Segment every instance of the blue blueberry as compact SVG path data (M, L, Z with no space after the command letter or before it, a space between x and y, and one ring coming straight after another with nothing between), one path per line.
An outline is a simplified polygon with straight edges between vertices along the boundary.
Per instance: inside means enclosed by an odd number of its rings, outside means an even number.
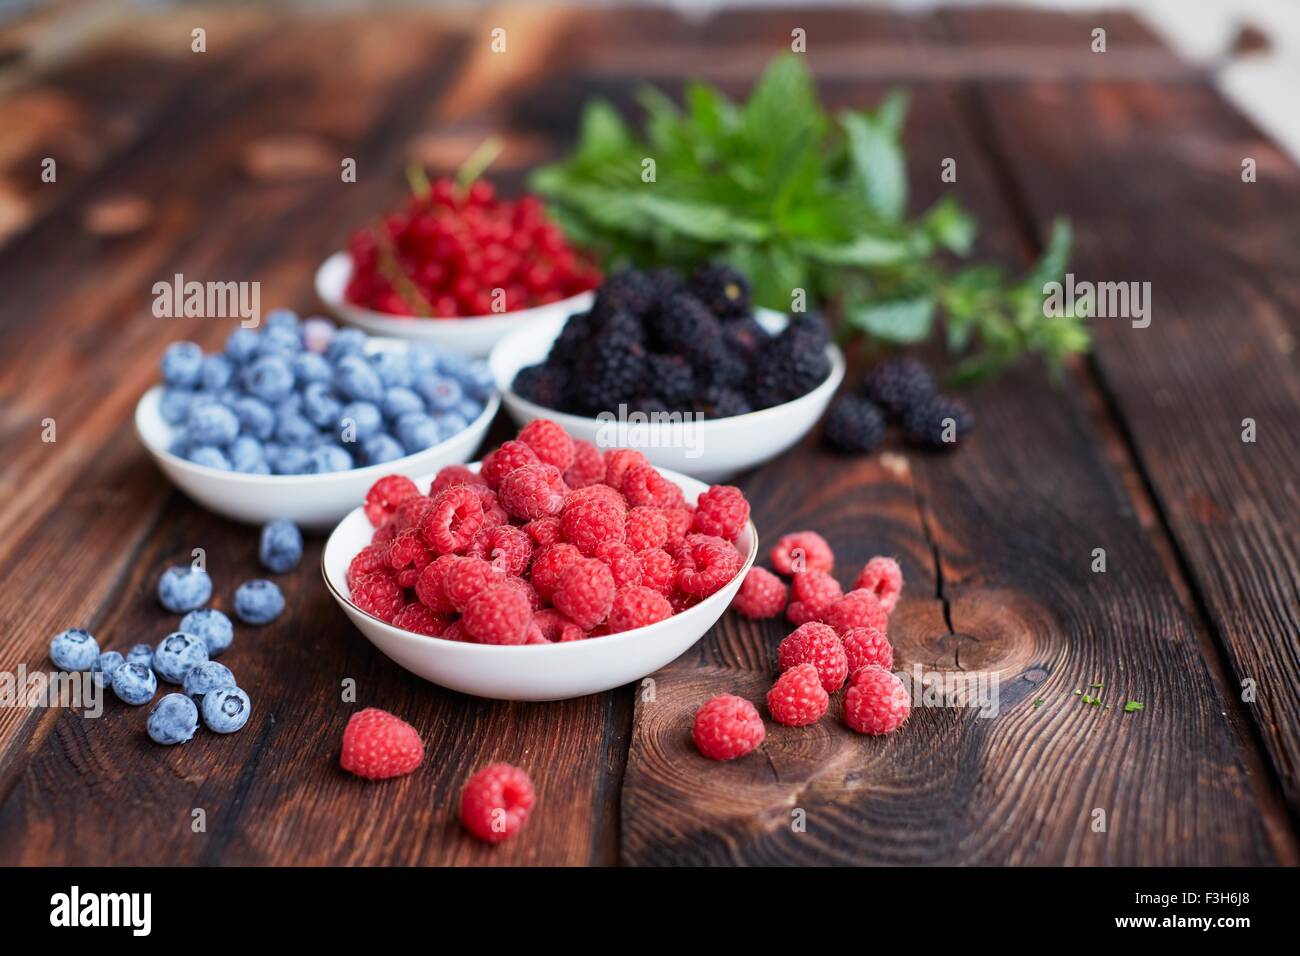
M467 423L474 422L483 413L485 406L481 403L472 399L465 399L452 410L452 413L461 416Z
M233 470L244 473L256 473L267 474L270 470L266 461L262 443L250 435L242 435L231 444L229 451L229 457Z
M92 677L95 683L99 687L111 686L113 675L125 662L123 655L116 651L107 651L100 654L97 660L91 669Z
M202 349L196 343L185 341L177 341L168 346L163 355L162 362L162 375L165 382L170 385L193 388L199 384L203 355Z
M326 354L327 358L336 364L344 357L350 355L361 355L364 351L366 340L366 334L359 329L351 328L343 328L335 332Z
M140 664L147 668L152 668L153 652L153 646L148 644L139 643L132 646L127 653L125 657L126 664Z
M358 401L345 404L341 410L338 425L340 440L346 444L353 442L363 442L368 438L379 433L383 426L383 418L377 406L370 402Z
M185 676L183 686L185 694L191 698L200 699L206 694L219 689L236 687L236 682L233 674L228 667L216 661L207 661L190 669Z
M269 445L266 452L267 460L274 474L283 475L301 475L313 473L313 460L311 451L301 447L276 446L274 453Z
M370 364L381 381L386 388L401 387L409 387L413 380L410 364L405 354L400 352L385 352L377 352L369 357Z
M301 413L306 419L319 428L333 428L337 423L341 414L342 404L335 396L330 385L319 382L311 382L303 390L301 396Z
M397 421L394 430L406 453L412 454L425 450L440 441L438 422L423 413L413 412L402 415Z
M458 353L446 352L440 357L440 363L444 372L458 380L466 392L480 400L490 394L494 387L494 378L486 362L480 359L472 359Z
M275 433L275 439L284 445L305 448L310 448L319 443L321 437L316 427L298 412L288 412L279 416Z
M454 411L440 414L433 416L439 429L440 439L444 440L462 432L467 428L469 423L460 413Z
M284 327L277 328L268 327L261 334L256 353L260 357L276 356L288 361L301 350L301 339L298 332Z
M233 640L233 624L226 614L214 608L200 608L186 614L180 621L179 631L199 637L203 641L209 658L217 656L230 647Z
M384 386L379 376L362 355L346 355L338 361L334 371L334 383L337 390L345 397L357 401L374 402L381 401L384 393Z
M266 330L279 333L288 332L297 335L299 331L299 319L296 313L291 309L281 307L270 310L265 316L264 323Z
M301 415L303 404L302 396L299 392L295 391L279 402L274 405L273 410L276 414L277 420L282 417L289 415Z
M153 670L144 664L128 661L115 671L112 678L112 688L116 696L129 705L138 706L146 703L152 699L157 689L157 679Z
M188 389L176 387L166 387L162 393L159 407L161 415L165 421L172 425L178 425L187 419L190 407L194 400L196 394Z
M311 473L322 474L350 470L353 466L353 460L346 450L334 443L324 443L310 450L311 464Z
M213 353L203 359L200 376L200 387L206 391L215 392L223 391L229 385L233 377L234 371L234 364L225 355Z
M192 699L184 694L170 693L159 700L151 710L147 719L146 726L148 735L154 742L165 745L173 745L186 742L192 738L198 726L198 708Z
M273 433L276 423L276 415L268 404L253 396L239 396L231 406L239 422L241 433L251 436L261 441L267 440Z
M413 381L438 371L439 365L437 355L431 349L420 347L410 347L407 353L407 361L412 371Z
M91 670L101 655L97 641L88 631L80 628L73 628L59 633L51 641L49 655L52 662L62 671L77 672Z
M251 712L251 702L247 694L238 687L216 689L204 696L202 704L202 714L205 725L211 730L218 733L232 733L239 730L246 724Z
M294 376L289 364L279 355L265 355L258 358L244 368L241 378L245 389L255 397L272 404L277 404L292 394L294 385Z
M380 433L365 440L362 444L362 457L368 465L375 465L389 462L405 457L406 453L401 444L388 433Z
M294 355L291 364L297 383L300 387L313 382L331 382L333 375L333 369L328 361L320 354L310 351L304 351Z
M418 412L423 413L426 409L424 400L410 388L400 387L389 388L386 392L382 404L382 411L385 417L392 419L396 419L405 414Z
M234 330L227 339L225 345L225 354L235 363L241 365L251 360L255 355L259 340L258 334L251 328L240 327Z
M276 519L265 525L261 531L259 547L259 559L266 568L274 573L285 573L298 565L303 555L303 536L297 525L287 519Z
M181 684L186 674L191 668L208 660L206 644L202 637L181 630L168 635L159 642L154 652L153 667L158 676L174 684Z
M239 433L240 423L238 416L232 410L210 399L192 402L187 420L187 427L191 441L196 444L223 447L232 442Z
M304 348L310 351L323 354L328 351L336 330L334 324L327 319L319 316L307 318L302 324L302 336Z
M205 605L212 596L212 582L206 571L190 566L171 566L161 575L158 586L158 595L160 602L166 609L175 613L183 613Z
M453 409L464 399L464 390L459 382L447 376L433 375L422 378L417 384L416 389L426 402L432 412L445 412Z
M229 471L233 469L232 463L228 456L217 447L209 445L200 445L188 449L184 457L194 463L207 467L225 471Z
M243 583L236 591L234 601L234 609L237 616L246 623L257 625L267 624L280 615L285 608L285 600L279 588L274 582L263 579L256 579Z

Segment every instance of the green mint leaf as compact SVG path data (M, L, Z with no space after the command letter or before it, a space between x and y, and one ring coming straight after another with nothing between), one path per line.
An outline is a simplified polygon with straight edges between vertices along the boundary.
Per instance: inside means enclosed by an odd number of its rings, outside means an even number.
M902 219L907 203L908 188L905 165L901 143L897 135L881 122L865 114L847 111L840 115L840 123L846 137L850 162L856 182L870 209L885 222L896 223Z
M935 313L935 302L933 298L921 297L906 299L846 304L845 309L848 320L853 326L884 341L896 343L915 343L927 338L931 330Z
M898 263L910 257L910 247L905 241L864 234L843 243L836 243L814 240L799 241L795 247L801 253L825 265L865 267Z
M1124 709L1126 713L1130 713L1144 709L1144 703L1134 700L1130 700L1125 704Z

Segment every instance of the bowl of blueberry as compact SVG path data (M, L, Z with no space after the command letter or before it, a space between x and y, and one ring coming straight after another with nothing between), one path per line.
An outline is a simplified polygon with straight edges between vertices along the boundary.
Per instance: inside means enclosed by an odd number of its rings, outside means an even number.
M606 279L589 310L536 322L509 335L493 349L489 363L508 412L519 425L538 418L552 418L570 434L603 448L628 447L643 452L651 463L713 483L775 457L799 441L822 416L845 374L845 360L820 314L807 312L785 315L752 306L746 277L730 267L713 263L685 276L668 269L617 272Z
M237 521L258 524L284 517L315 531L332 527L382 473L416 474L472 459L500 404L486 363L451 351L366 335L358 329L339 329L323 318L300 319L289 310L269 312L261 329L239 328L229 336L222 351L206 354L193 342L173 342L162 355L162 383L148 390L135 408L136 434L172 483L203 507Z

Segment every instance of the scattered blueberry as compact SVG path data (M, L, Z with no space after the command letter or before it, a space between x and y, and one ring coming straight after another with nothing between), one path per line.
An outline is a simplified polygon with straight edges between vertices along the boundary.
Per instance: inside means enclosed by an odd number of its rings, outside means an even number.
M199 700L206 694L219 689L236 687L236 683L233 674L227 666L215 661L207 661L190 669L185 676L183 686L185 694Z
M192 738L198 726L198 709L193 700L184 694L170 693L159 700L149 713L146 726L148 735L154 742L165 745L173 745L183 743Z
M156 647L153 660L153 667L158 676L174 684L181 684L187 672L192 668L209 660L206 644L201 636L179 631L167 635Z
M73 628L59 633L51 641L49 655L51 660L60 671L77 672L91 670L99 658L100 654L98 643L88 631L80 628Z
M211 730L218 733L231 733L239 730L246 724L251 712L251 703L247 694L237 686L215 690L205 695L202 702L202 714L205 725Z
M209 657L215 657L230 647L233 640L233 624L227 615L221 611L213 608L201 608L190 612L182 618L179 627L181 632L194 635L202 639Z
M205 571L189 566L174 566L163 572L158 585L158 595L161 605L173 613L183 613L205 605L212 596L212 580Z
M93 679L96 685L102 688L111 684L113 675L126 661L121 653L116 651L107 651L100 654L97 660L91 669Z
M266 624L278 617L285 607L285 600L279 588L274 582L263 579L255 579L240 585L235 594L234 607L236 615L247 623L257 625Z
M287 519L277 519L262 527L259 548L259 559L266 568L275 573L284 573L296 567L302 558L303 550L303 540L301 532L295 524Z
M129 705L138 706L146 703L152 699L157 689L157 679L153 670L141 663L126 662L113 673L112 687L116 696Z
M131 663L140 664L147 668L152 669L153 653L153 646L148 644L138 643L130 648L125 657L126 663L131 664Z

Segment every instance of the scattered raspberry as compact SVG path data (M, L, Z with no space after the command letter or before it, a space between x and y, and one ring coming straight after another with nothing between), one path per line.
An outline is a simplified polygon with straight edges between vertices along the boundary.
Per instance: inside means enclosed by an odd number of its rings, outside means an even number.
M378 571L373 573L360 576L350 588L352 603L360 609L373 616L390 623L405 603L403 589L387 571Z
M481 530L467 550L467 554L485 559L500 573L517 576L523 574L532 559L533 551L532 541L523 529L507 524Z
M556 543L561 540L561 526L559 518L555 516L548 516L533 520L524 525L524 530L532 541L540 547L546 547Z
M351 715L343 736L340 764L344 770L370 780L378 780L409 774L419 766L424 756L424 748L419 736L412 726L393 715L377 708L367 708Z
M399 532L388 547L388 565L393 570L396 581L401 587L414 587L421 572L430 564L434 557L417 528Z
M592 628L604 620L610 611L616 591L612 573L606 565L593 558L579 558L562 571L552 597L552 606L585 630Z
M484 525L484 507L480 497L470 486L458 485L441 492L421 526L420 531L427 542L440 554L459 552L465 549Z
M566 642L585 639L586 634L579 626L552 608L545 608L534 613L533 620L545 641L553 643Z
M617 490L621 490L625 474L632 468L650 464L643 453L632 449L612 449L604 453L605 471L604 484Z
M776 721L787 726L803 726L816 722L826 713L829 705L829 697L821 682L816 667L810 663L803 663L793 667L781 674L768 693L766 699L769 711Z
M638 553L642 571L641 583L665 595L669 595L676 590L677 569L675 560L668 552L660 548L651 548Z
M648 464L634 466L625 472L620 490L632 506L653 506L663 508L678 507L683 504L683 494L679 487L659 473L653 466Z
M561 529L565 539L573 544L585 555L591 555L599 544L608 541L622 542L625 534L625 517L623 511L609 501L596 498L590 498L585 500L570 500L564 507L561 517Z
M787 596L787 586L775 575L763 568L753 567L748 573L731 605L743 616L753 619L764 619L774 617L786 608Z
M774 567L779 573L787 575L809 570L818 570L829 573L833 570L834 556L830 546L822 536L812 531L801 531L782 536L769 554Z
M497 763L482 769L469 780L462 793L460 813L463 825L475 836L489 843L499 843L515 835L524 827L535 800L533 787L527 773L521 769L504 763Z
M902 681L883 667L871 664L857 671L844 699L844 717L849 727L860 733L874 735L887 734L897 729L910 715L910 702L908 692Z
M447 601L458 611L464 612L470 601L482 591L499 582L500 576L487 561L481 558L465 556L457 556L454 561L449 563L443 575L442 590Z
M678 587L688 594L701 597L715 593L735 577L743 562L739 553L730 542L714 536L700 535L689 535L685 543L677 552Z
M416 495L406 499L398 506L393 520L398 533L414 528L418 528L433 506L432 498Z
M693 529L699 533L720 537L733 542L738 537L749 519L750 507L742 492L733 486L714 485L699 496L693 521Z
M364 548L355 555L349 565L346 575L347 583L350 589L354 588L356 582L360 577L388 568L387 557L388 545L371 543Z
M573 462L564 473L565 483L572 488L580 488L602 483L606 480L606 466L604 457L594 445L584 440L574 440L575 454Z
M722 761L737 759L755 750L765 738L765 727L757 710L751 702L734 695L724 694L713 697L698 709L695 716L692 733L694 741L701 754L710 759Z
M664 547L673 551L683 543L693 524L694 518L694 511L688 507L661 509L668 528L668 534Z
M652 507L640 506L631 509L627 514L625 524L625 543L635 551L639 552L649 548L662 548L668 540L668 526L664 510Z
M412 602L407 604L397 613L392 622L394 626L423 635L436 637L442 635L449 623L448 616L436 613L422 603Z
M799 624L822 620L828 608L843 597L843 591L838 582L826 572L811 570L795 574L793 578L793 588L795 600L791 603L787 611L787 617L792 623Z
M867 665L877 665L888 670L893 666L893 647L884 634L873 628L849 628L840 638L846 654L850 676Z
M641 563L636 553L624 543L607 541L596 546L592 556L606 564L612 572L616 587L621 588L628 585L638 585L642 583L643 573Z
M863 589L871 591L876 595L887 614L891 613L898 601L903 587L903 577L901 569L896 560L889 557L877 556L870 559L860 572L853 585L853 590Z
M539 552L533 564L531 578L533 586L544 601L549 601L558 583L560 575L567 567L582 558L582 554L574 545L562 542L546 548Z
M887 634L888 615L874 593L863 588L851 592L827 609L824 616L824 622L834 628L838 634L843 634L851 628L864 627L874 628L883 634Z
M568 489L564 483L561 471L552 465L540 464L517 467L502 480L498 493L498 498L506 514L525 521L547 516L560 514Z
M449 613L455 611L456 607L445 594L444 588L445 578L448 568L460 558L455 555L442 555L437 558L422 571L415 584L415 590L419 601L433 611L439 613Z
M509 440L483 458L480 473L490 489L496 490L507 475L516 468L526 465L539 463L537 456L527 444L517 440Z
M832 693L840 689L849 675L849 666L845 650L835 631L826 625L814 622L803 624L783 640L778 647L778 666L783 672L801 664L811 664L815 667L825 691Z
M487 485L484 478L464 465L454 464L445 466L439 471L432 482L428 498L435 498L444 490L455 485Z
M478 592L465 607L461 623L465 631L476 641L483 644L516 645L525 643L533 616L532 609L526 595L518 588L505 582L492 585Z
M576 452L574 440L556 423L547 419L535 419L524 426L518 435L518 440L530 447L540 462L554 466L561 474L573 465Z
M394 514L398 506L408 498L419 495L418 489L410 478L402 475L388 475L375 482L366 494L364 511L373 526L377 527Z
M616 592L607 620L609 632L614 633L631 630L659 622L673 615L673 609L667 598L660 593L648 587L637 585L630 585L621 588Z

